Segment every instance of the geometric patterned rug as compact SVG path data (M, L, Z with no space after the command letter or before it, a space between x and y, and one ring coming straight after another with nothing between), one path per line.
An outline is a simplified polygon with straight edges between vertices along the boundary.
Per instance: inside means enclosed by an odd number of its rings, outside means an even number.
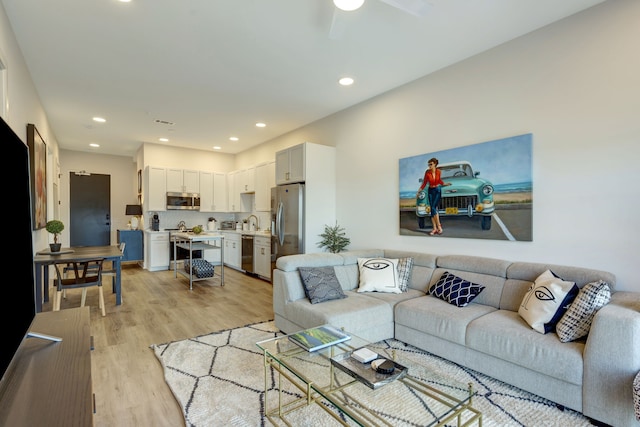
M232 426L263 426L271 424L263 415L265 383L263 356L255 342L281 335L272 321L268 321L216 332L180 341L150 345L164 370L165 380L181 407L187 427ZM550 426L567 427L592 425L587 418L572 410L561 410L552 402L393 339L372 345L395 349L399 352L410 352L412 358L419 358L419 363L438 372L442 376L465 384L471 382L474 390L473 407L482 412L482 426L500 427L507 426ZM294 426L313 426L338 425L334 420L316 405L310 405L291 413L288 419ZM270 409L277 404L271 398L277 398L277 393L269 392ZM394 420L393 425L416 425ZM277 385L273 380L268 388L275 390ZM299 395L297 389L287 391L292 395Z

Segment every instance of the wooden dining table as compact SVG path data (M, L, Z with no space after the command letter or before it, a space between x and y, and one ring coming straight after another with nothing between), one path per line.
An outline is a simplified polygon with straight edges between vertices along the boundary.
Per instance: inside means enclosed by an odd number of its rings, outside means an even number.
M51 253L49 249L38 251L34 257L35 273L35 284L36 312L41 312L43 302L49 301L49 266L55 264L65 264L69 262L80 261L102 258L113 263L113 267L115 271L115 276L114 291L116 295L116 305L121 305L122 301L121 288L121 260L123 255L119 247L115 245L108 246L63 247L59 252Z

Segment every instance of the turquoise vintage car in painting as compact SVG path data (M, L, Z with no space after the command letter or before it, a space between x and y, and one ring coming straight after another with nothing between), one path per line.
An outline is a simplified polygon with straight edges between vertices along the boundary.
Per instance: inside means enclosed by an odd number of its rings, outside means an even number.
M480 222L482 230L491 230L491 216L495 209L493 197L494 189L493 184L487 180L479 177L480 172L474 172L469 161L458 161L437 165L441 172L441 179L445 182L450 182L450 186L442 187L441 199L438 212L440 216L466 216L470 217L481 216ZM425 228L425 218L430 217L431 210L428 201L426 189L416 193L416 212L419 228ZM422 177L418 181L422 184Z

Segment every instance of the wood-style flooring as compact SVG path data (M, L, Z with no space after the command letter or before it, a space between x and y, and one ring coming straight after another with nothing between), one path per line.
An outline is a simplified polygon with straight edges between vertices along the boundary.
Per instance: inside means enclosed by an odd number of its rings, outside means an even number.
M91 329L95 348L92 353L92 381L96 405L94 427L132 426L185 426L181 410L164 380L163 370L149 345L189 338L215 331L273 319L271 283L225 267L225 287L220 287L218 278L196 282L190 291L188 279L180 275L176 278L173 271L148 272L135 264L124 264L122 271L122 287L123 305L117 306L111 288L111 277L105 277L104 287L106 308L106 316L102 318L98 305L98 291L94 288L88 289L86 305L91 306ZM81 290L68 290L66 299L62 300L61 309L80 306ZM43 305L43 311L51 311L53 298ZM50 296L55 290L50 287Z

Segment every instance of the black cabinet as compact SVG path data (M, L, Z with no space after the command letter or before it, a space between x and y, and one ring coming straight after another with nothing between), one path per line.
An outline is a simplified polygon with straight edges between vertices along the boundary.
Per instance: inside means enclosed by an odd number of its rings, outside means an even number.
M117 230L117 236L118 244L124 242L126 245L122 261L143 261L143 230Z

